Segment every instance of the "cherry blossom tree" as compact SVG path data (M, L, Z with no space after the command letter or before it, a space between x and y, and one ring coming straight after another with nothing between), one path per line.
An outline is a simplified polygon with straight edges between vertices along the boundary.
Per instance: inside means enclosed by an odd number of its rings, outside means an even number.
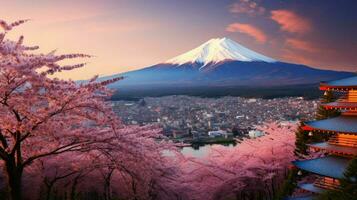
M178 168L179 159L185 159L172 147L171 143L159 142L161 150L157 152L157 141L151 140L143 143L147 146L143 149L138 142L134 148L129 143L113 142L114 145L110 148L107 147L94 149L88 152L69 152L45 158L27 168L27 172L24 181L25 185L31 185L29 189L25 187L25 194L30 192L41 194L40 196L32 196L32 199L40 199L63 198L66 196L72 199L88 199L87 194L92 193L99 194L102 198L107 200L115 198L128 199L184 199L187 190L183 187L177 181L181 175L180 167ZM138 131L144 133L143 127L134 127L129 131L120 132L133 137ZM170 150L175 155L167 156L161 152ZM153 146L149 148L151 141ZM141 156L142 151L146 154ZM132 149L123 150L128 147Z
M124 144L122 147L117 145L111 149L109 160L107 156L102 159L103 164L108 167L102 169L101 173L104 178L105 182L112 186L108 191L121 191L123 199L178 199L186 195L182 192L186 190L177 181L182 172L178 164L185 159L177 150L173 144L164 140L159 140L152 128L148 128L136 126L121 131L123 137L119 141L127 141L114 144ZM140 141L134 138L140 137L140 135L151 136L157 139L153 140L149 137L141 137ZM120 151L118 149L127 148L131 147L125 151ZM112 177L112 183L108 182L111 180L104 177ZM165 155L168 150L172 155ZM127 187L122 187L124 185Z
M287 169L295 158L293 152L294 148L296 123L282 125L277 123L270 123L258 128L266 133L264 136L254 139L245 139L235 147L233 149L221 146L214 147L208 156L202 159L191 159L187 166L183 167L186 171L186 176L182 178L182 181L190 184L194 189L194 199L226 199L230 197L233 199L252 199L273 196Z
M2 120L0 124L0 157L3 161L9 184L12 199L21 199L21 181L23 170L37 159L66 152L87 148L96 143L98 137L103 137L103 133L109 131L105 124L111 119L106 116L110 109L104 102L104 97L109 95L109 91L105 89L104 85L117 80L111 80L104 83L95 83L94 79L88 84L79 85L72 81L68 81L48 78L48 75L66 70L70 70L84 66L84 64L79 64L62 66L57 63L67 59L91 57L83 54L76 54L56 55L52 52L48 54L35 54L30 52L39 48L37 46L29 47L22 44L25 37L21 36L17 42L5 39L6 33L27 20L22 20L9 24L1 20L0 25L4 30L0 35L0 116Z
M69 182L77 176L83 174L90 173L93 167L91 160L87 158L88 154L83 154L80 152L69 152L67 153L59 154L55 156L51 156L44 158L40 159L25 169L24 175L22 180L24 184L23 191L24 195L29 197L25 199L43 199L50 200L54 194L58 194L64 191Z
M23 44L24 39L23 35L16 42L5 38L6 34L14 28L27 20L21 20L10 24L0 19L0 26L3 30L0 36L0 156L10 192L11 199L16 200L22 199L23 181L30 180L24 177L36 176L33 169L41 165L43 170L36 175L43 178L43 182L46 186L47 196L51 194L53 187L60 182L71 182L73 196L79 188L85 188L85 181L79 182L79 180L89 179L99 173L103 176L104 194L109 199L112 194L110 181L114 179L123 184L117 191L123 191L127 192L119 195L134 197L134 199L146 199L150 188L145 185L164 169L163 162L168 158L161 153L168 149L175 151L172 144L162 139L160 131L154 127L128 127L123 125L113 112L109 103L105 101L112 93L105 86L122 78L117 78L99 83L95 77L86 83L79 84L73 81L54 78L49 78L49 75L86 66L84 63L69 65L61 65L62 61L77 58L89 58L89 55L81 54L70 54L56 55L54 51L47 54L35 53L39 46L27 46ZM71 164L63 161L66 157L73 155L81 158ZM98 161L90 163L88 155L95 155ZM126 189L127 184L131 184L130 189ZM91 169L89 172L83 169Z

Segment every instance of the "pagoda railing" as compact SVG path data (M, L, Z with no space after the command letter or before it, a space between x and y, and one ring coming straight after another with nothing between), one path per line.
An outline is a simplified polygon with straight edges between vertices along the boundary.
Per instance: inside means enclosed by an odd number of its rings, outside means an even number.
M335 190L339 189L340 184L338 180L336 179L331 178L327 177L320 177L316 179L314 183L314 186L325 189L330 190Z
M357 102L357 90L351 90L347 92L345 92L340 96L339 97L336 101L337 102Z
M353 147L357 147L357 136L343 136L339 134L331 136L328 142L330 144L335 145L346 146Z

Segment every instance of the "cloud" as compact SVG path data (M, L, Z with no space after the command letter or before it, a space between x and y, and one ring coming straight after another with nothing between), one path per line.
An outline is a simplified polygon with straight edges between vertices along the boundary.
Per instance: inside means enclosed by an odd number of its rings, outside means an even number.
M281 26L281 30L286 31L292 33L305 33L311 31L312 27L310 22L306 19L297 15L297 14L291 11L287 10L274 10L272 11L271 12L271 19L275 21Z
M285 44L286 45L291 48L304 51L311 53L315 53L320 51L320 49L316 47L312 44L303 40L291 38L287 38L289 39L286 39Z
M251 16L261 15L264 14L266 9L258 4L258 3L252 0L239 0L239 1L234 3L230 5L229 10L231 13L238 14L247 14Z
M267 37L263 31L262 31L258 28L252 25L239 23L233 23L229 25L228 25L226 29L226 31L231 32L238 32L246 34L254 38L257 42L261 43L265 43L267 41Z

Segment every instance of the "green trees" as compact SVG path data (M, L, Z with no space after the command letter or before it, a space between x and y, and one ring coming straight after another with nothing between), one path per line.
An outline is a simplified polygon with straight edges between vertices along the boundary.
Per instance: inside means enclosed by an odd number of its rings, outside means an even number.
M288 171L287 177L283 183L283 184L277 195L274 199L275 200L280 200L289 195L292 194L292 193L297 186L297 179L298 177L296 175L298 171L297 169L293 168Z
M295 148L294 153L298 158L302 158L307 155L308 155L308 153L307 148L308 150L307 142L309 138L307 131L304 131L302 128L302 123L300 123L300 125L297 130L295 134L296 134Z
M349 165L344 174L344 178L340 180L342 191L343 194L349 199L357 199L357 157L350 161Z
M302 122L296 133L296 143L295 141L296 148L294 152L297 157L301 158L305 156L303 155L308 155L308 148L307 144L315 142L321 142L327 140L329 137L329 135L325 133L309 132L302 129L303 124ZM321 104L318 108L316 114L316 120L321 120L337 116L341 113L337 110L329 110L325 108L322 104L329 103L335 101L336 99L335 97L331 91L326 91L322 97L321 98Z
M329 110L328 110L324 107L321 105L320 105L317 110L316 116L316 120L321 120L329 118L338 116L341 113L337 110L333 110L335 109ZM332 92L330 91L325 91L324 95L321 98L321 102L322 104L327 103L334 102L336 99Z

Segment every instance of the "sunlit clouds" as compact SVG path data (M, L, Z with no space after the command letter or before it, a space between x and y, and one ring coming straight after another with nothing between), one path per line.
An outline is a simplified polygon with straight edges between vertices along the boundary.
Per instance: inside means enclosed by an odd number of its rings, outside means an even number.
M306 64L311 64L305 56L300 53L308 53L315 54L321 51L318 48L300 36L307 35L312 29L312 23L306 18L300 16L293 11L284 9L269 10L262 6L260 1L252 0L239 0L229 6L229 12L233 14L239 15L238 21L244 16L254 20L250 20L254 23L245 23L237 22L229 24L226 28L226 31L232 33L237 33L250 36L254 41L262 45L269 46L274 43L276 49L276 44L280 42L281 46L280 55L277 57L287 61ZM278 26L277 34L272 34L271 32L265 33L264 29L258 27L254 22L259 22L261 19L271 23L276 23ZM267 41L269 41L267 45Z
M357 48L355 40L357 29L354 23L357 19L355 12L357 8L357 2L349 1L345 4L337 4L333 1L328 2L320 0L313 1L303 0L293 3L288 1L258 0L236 0L228 6L227 10L231 15L233 19L228 23L226 23L225 30L229 35L233 35L238 42L244 41L243 45L247 45L252 48L281 61L308 65L314 67L325 69L357 71L357 57L353 55Z
M226 29L229 32L238 32L246 34L254 38L257 42L261 43L265 43L267 40L265 33L258 28L252 25L248 24L237 23L233 23L233 24L228 25Z
M271 12L271 19L277 22L281 27L281 31L286 31L292 33L305 33L309 32L312 28L310 22L306 19L300 16L299 16L293 12L288 10L274 10L272 11Z

